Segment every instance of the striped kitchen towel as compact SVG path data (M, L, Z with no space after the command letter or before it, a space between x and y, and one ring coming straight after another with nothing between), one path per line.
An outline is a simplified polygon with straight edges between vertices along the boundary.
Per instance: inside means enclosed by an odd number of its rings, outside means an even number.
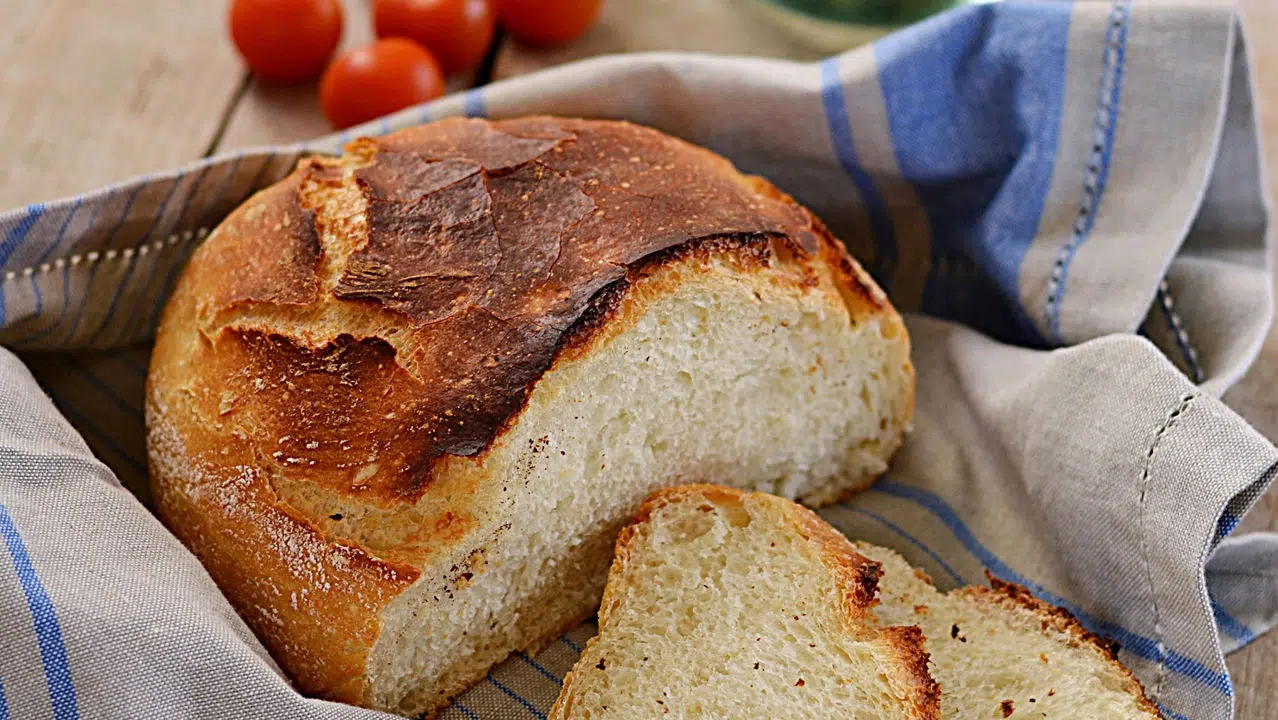
M1255 120L1241 31L1234 10L1216 2L1119 2L1006 2L958 9L819 64L664 53L600 58L496 84L307 144L238 153L0 215L0 345L0 414L0 718L377 717L374 713L299 696L196 562L149 513L142 410L149 337L185 259L222 218L253 192L283 177L305 153L336 151L345 140L456 114L499 116L542 113L630 119L708 146L781 186L818 212L908 313L919 381L915 431L883 481L823 515L850 536L896 548L946 586L981 581L985 568L1073 611L1089 629L1122 643L1122 655L1169 718L1230 718L1234 692L1223 657L1278 621L1278 536L1234 533L1239 521L1273 479L1278 450L1216 399L1253 361L1271 320L1270 276ZM586 623L536 655L510 658L444 713L444 718L543 718L592 627Z

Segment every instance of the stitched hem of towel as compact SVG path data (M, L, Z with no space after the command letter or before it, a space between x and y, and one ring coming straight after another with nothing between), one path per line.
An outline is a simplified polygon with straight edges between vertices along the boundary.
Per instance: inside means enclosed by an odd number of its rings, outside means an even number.
M1126 40L1131 7L1130 0L1114 0L1110 13L1110 22L1107 31L1104 60L1097 96L1097 104L1093 119L1093 143L1087 164L1079 206L1069 241L1060 249L1051 270L1044 300L1047 340L1061 346L1060 315L1063 297L1067 288L1069 268L1078 250L1090 234L1103 200L1119 117Z
M1167 671L1165 659L1167 651L1158 601L1158 594L1155 584L1149 550L1150 544L1150 535L1147 525L1147 497L1151 482L1151 469L1158 447L1196 397L1195 393L1188 393L1181 396L1175 408L1170 411L1157 431L1146 453L1146 459L1140 480L1140 512L1139 525L1141 537L1141 553L1154 621L1153 628L1157 654L1157 673L1151 688L1152 695L1160 698Z
M22 279L29 279L36 275L43 275L66 266L76 267L82 265L87 267L97 264L108 264L114 262L126 262L176 246L203 241L211 231L206 225L201 227L171 234L167 238L122 249L94 250L57 258L22 268L5 272L2 281L6 283Z
M1159 283L1156 299L1161 313L1175 339L1176 345L1191 373L1191 379L1196 383L1202 383L1205 378L1205 374L1199 362L1197 353L1179 317L1175 312L1172 294L1169 284L1165 278Z

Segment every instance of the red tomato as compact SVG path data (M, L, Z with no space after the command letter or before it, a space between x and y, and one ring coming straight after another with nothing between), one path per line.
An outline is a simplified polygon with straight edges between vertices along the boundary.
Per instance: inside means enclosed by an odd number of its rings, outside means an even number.
M582 35L597 19L602 0L493 0L493 5L502 27L518 40L527 44L547 46L566 43Z
M346 51L337 57L324 73L320 87L321 107L332 125L337 128L346 128L440 96L444 91L444 80L440 66L430 52L416 43L402 38L386 38L365 46Z
M374 24L378 37L403 37L416 41L432 52L446 73L452 74L472 69L480 63L492 43L495 33L495 18L488 0L374 0Z
M268 81L287 83L306 81L319 76L339 43L343 27L342 7L337 0L232 0L229 13L229 24L233 42L252 71Z

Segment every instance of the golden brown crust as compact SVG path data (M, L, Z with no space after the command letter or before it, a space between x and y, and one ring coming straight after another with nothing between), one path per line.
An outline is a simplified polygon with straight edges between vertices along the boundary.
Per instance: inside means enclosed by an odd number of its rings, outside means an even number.
M217 440L204 433L191 433L184 444L176 438L167 415L152 393L148 406L150 466L157 512L203 563L231 603L303 691L354 704L364 701L363 675L368 648L378 635L377 612L419 577L418 569L377 559L363 550L325 537L305 518L281 503L245 445L233 442L214 448L201 445ZM215 453L230 463L224 467L188 464L187 456L197 458Z
M1163 717L1156 705L1148 698L1142 685L1118 659L1119 644L1111 639L1102 637L1085 629L1069 611L1038 599L1024 586L1002 580L986 570L986 576L992 587L969 586L952 591L974 600L1012 610L1028 611L1038 619L1044 632L1055 632L1069 637L1069 646L1089 649L1097 655L1099 660L1110 667L1123 678L1124 689L1137 700L1138 705L1153 717Z
M926 639L918 625L885 627L880 631L889 641L897 655L898 664L894 669L898 686L905 688L912 708L918 720L941 720L940 701L943 688L931 677L928 667L930 657L926 649Z
M813 216L763 180L742 176L724 159L654 131L623 123L529 118L507 121L451 120L349 144L346 159L309 158L285 180L250 199L220 225L184 271L159 328L148 384L148 424L152 482L164 522L202 559L221 588L304 692L361 704L365 663L379 629L377 613L414 580L426 558L452 553L483 525L476 498L492 491L469 473L443 472L445 464L467 458L479 462L518 417L534 384L557 363L573 359L632 315L621 310L635 283L662 268L713 256L754 267L787 267L785 282L816 285L818 269L842 295L856 319L879 315L890 332L901 322L876 287ZM855 578L851 602L864 602L866 577ZM391 528L412 528L385 541L368 539ZM295 572L309 563L323 571L319 576Z

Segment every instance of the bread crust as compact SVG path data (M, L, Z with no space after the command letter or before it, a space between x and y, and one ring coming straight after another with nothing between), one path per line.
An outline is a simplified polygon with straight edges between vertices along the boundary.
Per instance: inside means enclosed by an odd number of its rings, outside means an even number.
M811 213L761 179L741 175L723 158L654 131L625 123L538 117L504 121L448 120L350 144L344 158L307 158L290 177L250 198L218 227L184 270L160 324L147 383L148 456L158 515L204 563L214 580L303 692L345 702L367 705L366 665L380 629L379 612L420 577L422 565L470 546L486 521L482 510L498 489L474 469L510 433L538 380L623 329L637 314L622 307L636 285L657 271L713 256L760 268L782 264L796 269L796 284L833 283L856 323L872 316L904 339L904 324L878 288ZM912 399L893 422L907 427L913 407ZM435 239L429 248L410 240L421 233ZM389 529L398 534L384 542L369 539ZM458 584L469 569L453 567Z

